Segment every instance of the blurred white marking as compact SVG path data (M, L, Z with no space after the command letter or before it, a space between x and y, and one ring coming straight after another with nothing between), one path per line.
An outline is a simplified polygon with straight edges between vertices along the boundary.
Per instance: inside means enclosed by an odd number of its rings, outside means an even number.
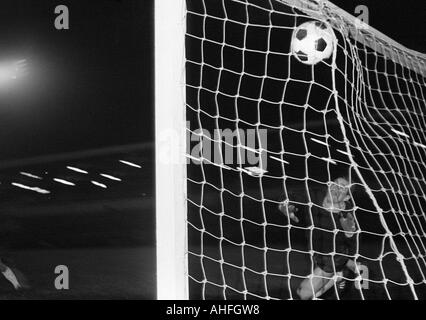
M50 192L50 191L43 189L42 189L38 187L32 187L17 183L13 182L12 185L23 189L32 191L43 194L49 194Z
M272 156L270 156L270 158L286 164L288 164L290 163L286 161L276 157Z
M99 174L102 176L109 179L116 181L123 181L119 178L115 177L111 175L105 174Z
M43 194L50 194L50 191L37 187L33 187L32 190L33 191Z
M403 132L393 129L391 129L393 132L399 135L409 138L410 136L407 134Z
M337 148L337 152L339 152L347 156L351 156L350 155L348 152L338 149Z
M140 168L141 168L141 166L131 162L123 160L118 160L122 163L133 167Z
M426 149L426 145L416 142L414 142L414 145L418 147L420 147Z
M267 171L259 167L247 167L243 169L251 175L256 176L263 176Z
M20 172L20 174L31 178L42 180L43 178L36 175L34 175L30 173L24 172Z
M322 157L321 159L335 165L337 164L336 161L333 160L333 159Z
M257 167L253 167L245 168L237 167L237 170L245 173L252 176L257 177L262 176L265 171L262 169Z
M68 169L79 173L88 174L88 172L84 170L74 167L70 166L65 167Z
M108 187L104 184L100 183L96 181L91 181L91 183L95 185L106 189Z
M191 155L187 154L185 154L185 156L193 161L197 164L201 163L206 160L207 162L207 159L199 157L195 157ZM223 169L228 170L234 170L234 169L230 167L225 164L217 164L213 162L209 162L209 164L214 165Z
M311 140L320 144L324 145L328 147L329 145L329 144L325 142L314 138L310 138Z
M243 168L237 167L237 171L245 172L246 173L250 175L252 174L247 170Z
M247 146L241 145L238 146L246 150L250 151L254 153L261 154L261 151L257 150L258 149L251 148Z
M75 186L75 184L69 181L62 179L56 178L52 179L57 182L62 184L71 186Z

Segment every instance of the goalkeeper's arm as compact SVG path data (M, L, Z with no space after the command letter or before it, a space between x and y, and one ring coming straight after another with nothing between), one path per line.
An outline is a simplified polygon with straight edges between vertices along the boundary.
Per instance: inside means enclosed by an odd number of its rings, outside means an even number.
M309 198L307 194L306 189L302 187L297 188L293 187L291 191L287 189L285 193L281 198L278 205L278 210L288 217L296 223L304 223L304 217L305 209L303 205L309 203ZM302 213L302 219L299 219Z
M292 204L287 201L283 201L285 202L281 202L278 206L278 209L292 220L296 222L297 223L299 222L299 218L296 215L296 214L299 210L296 206Z

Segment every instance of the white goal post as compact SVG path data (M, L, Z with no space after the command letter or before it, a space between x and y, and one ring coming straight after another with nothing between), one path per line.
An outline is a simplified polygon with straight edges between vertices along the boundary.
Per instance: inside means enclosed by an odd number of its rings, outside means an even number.
M371 279L363 279L367 287L360 288L361 278L347 280L355 282L358 299L426 299L426 55L406 48L372 27L362 24L354 17L327 0L155 0L155 111L157 299L258 299L297 299L296 288L313 271L318 254L331 257L331 267L337 275L335 257L340 255L354 260L358 272L361 265L370 265ZM353 190L356 247L352 253L340 253L335 241L340 231L334 219L334 229L326 230L316 224L313 208L322 206L312 199L311 192L333 185L333 175L342 168L348 171ZM289 39L297 26L310 19L331 25L337 37L333 57L314 66L301 66L292 56ZM282 201L294 203L305 211L305 225L292 222L275 210ZM322 231L332 238L329 252L316 251L313 233ZM331 291L340 299L335 274L329 280L334 281ZM258 165L240 163L250 158L259 160ZM224 152L229 149L234 157L228 164ZM292 193L304 193L308 196L291 198ZM231 127L231 139L223 133ZM249 146L252 131L255 143Z
M184 159L185 147L185 108L184 45L185 33L184 0L155 0L155 116L156 196L156 232L157 266L157 298L162 299L187 299L187 259L186 252L187 248L186 229L186 172Z

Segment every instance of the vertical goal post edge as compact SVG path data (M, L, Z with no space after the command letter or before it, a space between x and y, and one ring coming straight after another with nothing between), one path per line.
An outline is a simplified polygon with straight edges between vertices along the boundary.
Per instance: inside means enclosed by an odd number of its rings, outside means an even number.
M186 129L185 108L185 74L184 70L185 56L184 49L185 29L185 0L155 0L154 12L155 20L155 125L156 191L156 228L157 300L175 300L188 299L186 207L186 165L184 160L185 152L185 133Z

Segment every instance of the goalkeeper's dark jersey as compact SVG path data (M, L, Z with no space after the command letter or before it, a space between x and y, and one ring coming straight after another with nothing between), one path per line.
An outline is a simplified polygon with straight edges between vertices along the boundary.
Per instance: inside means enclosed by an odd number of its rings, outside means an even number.
M313 250L318 254L342 253L346 255L353 255L356 248L356 235L347 233L352 237L345 236L345 229L341 223L341 218L347 217L347 215L353 215L353 204L350 199L346 204L346 209L339 213L333 213L322 208L323 201L327 193L327 189L324 185L320 185L312 188L307 192L305 187L298 192L290 191L288 197L289 201L293 203L299 209L297 215L301 221L300 224L307 229L307 236L309 244L309 248ZM310 207L309 202L312 203ZM309 229L312 225L314 227ZM336 229L337 233L335 234Z

